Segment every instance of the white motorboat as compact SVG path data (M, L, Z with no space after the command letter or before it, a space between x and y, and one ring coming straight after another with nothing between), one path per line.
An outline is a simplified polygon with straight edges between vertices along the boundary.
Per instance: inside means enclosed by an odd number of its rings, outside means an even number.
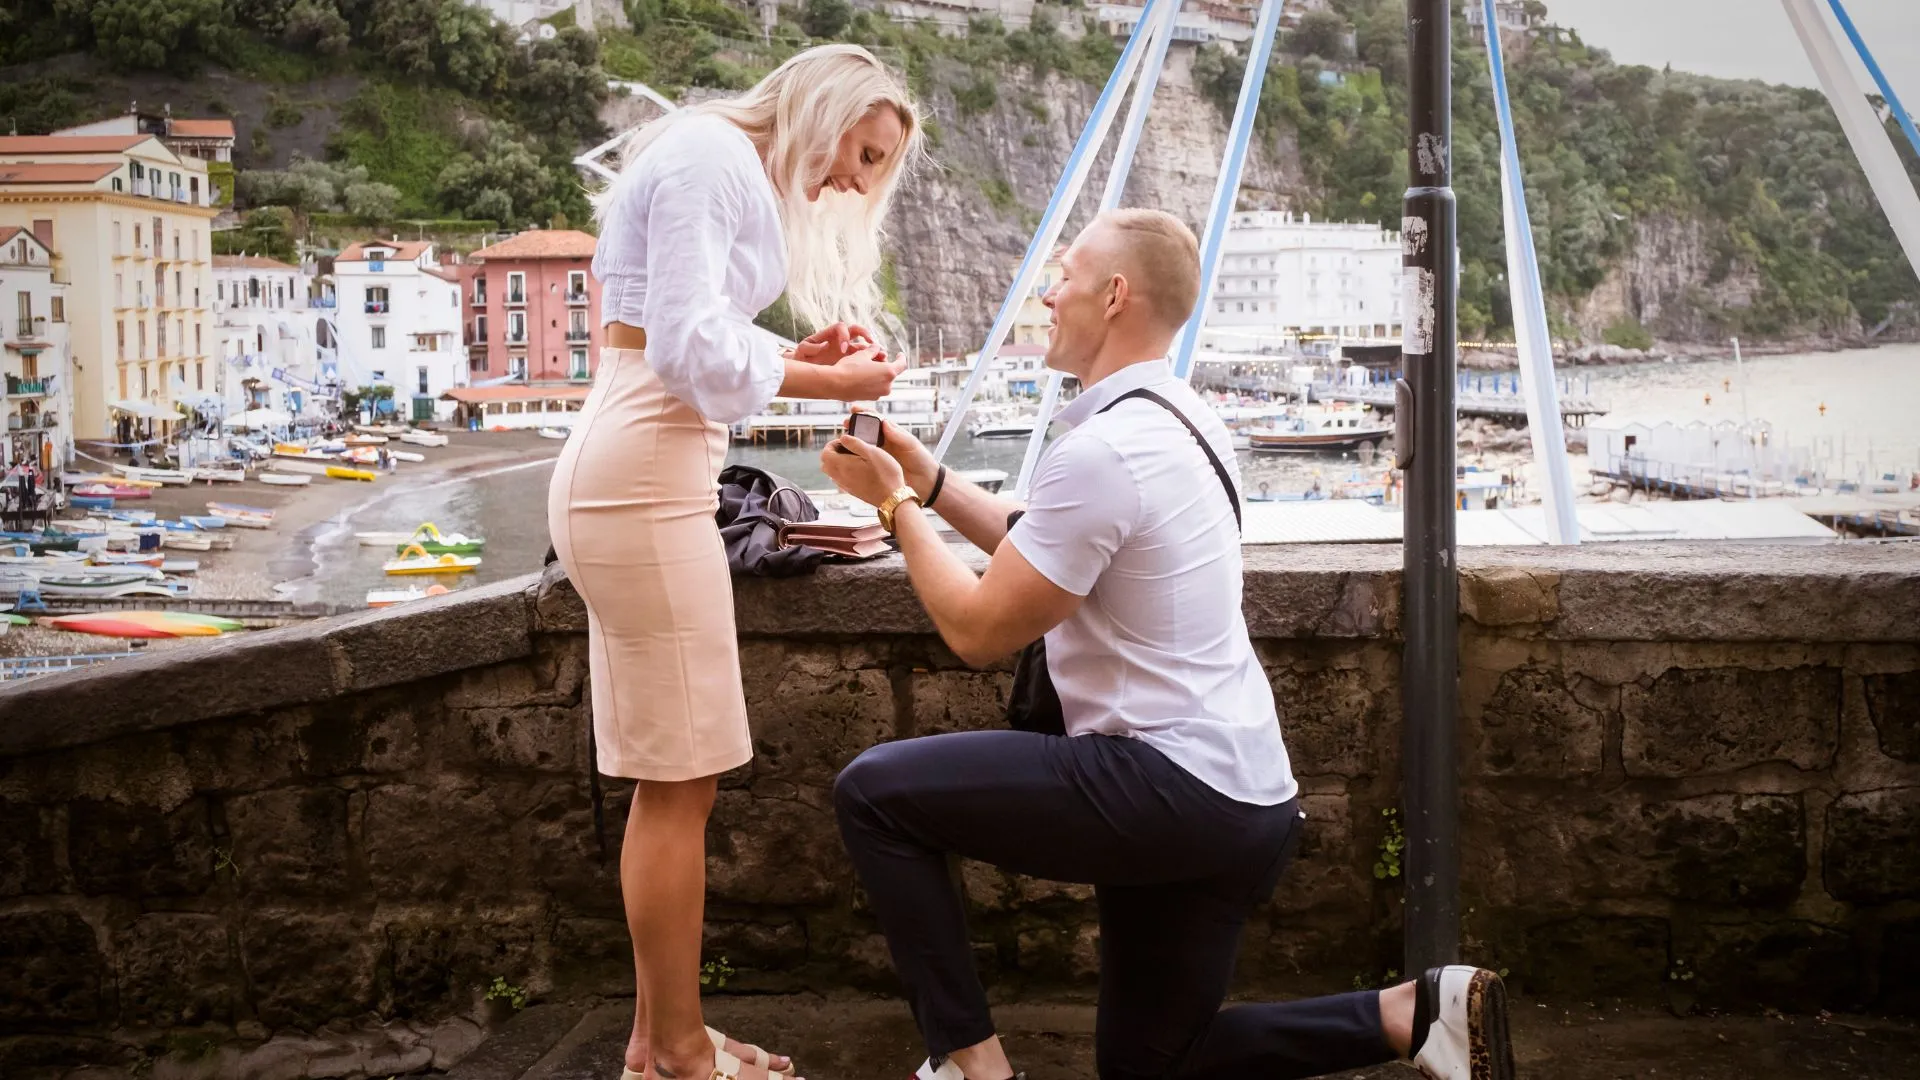
M294 473L310 475L325 475L333 459L323 458L316 460L304 460L293 457L274 457L272 468L282 474Z
M259 478L263 483L280 486L305 486L311 484L312 478L310 474L268 471L260 473Z
M400 462L419 463L425 461L425 455L415 452L395 450L389 450L389 456Z
M137 467L129 465L115 465L114 470L131 480L146 481L171 485L186 485L192 482L193 476L188 472L180 470Z
M1037 414L1027 411L991 411L970 423L967 430L970 437L978 439L1013 439L1028 438L1033 434Z
M568 438L569 433L564 429L552 427L542 427L537 430L538 437L554 440L564 440Z
M1263 453L1301 453L1336 452L1375 447L1392 437L1393 427L1370 410L1359 408L1323 408L1306 405L1266 425L1248 428L1245 432L1250 450Z
M435 432L413 431L408 431L398 435L399 441L414 445L433 447L445 447L450 441L447 435Z

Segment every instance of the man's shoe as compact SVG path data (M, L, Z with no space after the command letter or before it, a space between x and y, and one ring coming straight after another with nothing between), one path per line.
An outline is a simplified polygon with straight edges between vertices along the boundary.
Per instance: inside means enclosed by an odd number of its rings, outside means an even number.
M1514 1071L1504 987L1498 975L1485 969L1457 965L1429 969L1417 982L1412 1063L1430 1080L1513 1080Z
M948 1058L927 1060L915 1073L913 1080L966 1080L961 1069ZM1026 1080L1026 1073L1018 1072L1010 1080Z

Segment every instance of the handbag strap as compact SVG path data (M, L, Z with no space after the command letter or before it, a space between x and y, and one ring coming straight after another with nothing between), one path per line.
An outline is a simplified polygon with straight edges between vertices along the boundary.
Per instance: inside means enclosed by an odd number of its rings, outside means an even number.
M1139 388L1121 395L1098 412L1103 413L1130 399L1145 399L1161 406L1181 421L1201 448L1227 495L1239 530L1244 531L1241 502L1226 468L1198 427L1179 409L1163 397L1146 388Z

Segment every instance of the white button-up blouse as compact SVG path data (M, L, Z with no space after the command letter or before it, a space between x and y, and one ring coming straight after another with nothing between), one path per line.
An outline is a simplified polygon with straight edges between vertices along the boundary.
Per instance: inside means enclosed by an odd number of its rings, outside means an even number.
M717 116L694 115L665 121L669 125L622 174L605 209L592 270L602 284L603 318L646 329L646 360L667 389L710 420L731 424L761 411L776 394L785 376L780 339L752 324L753 317L779 297L787 284L787 256L777 197L752 141L739 128Z

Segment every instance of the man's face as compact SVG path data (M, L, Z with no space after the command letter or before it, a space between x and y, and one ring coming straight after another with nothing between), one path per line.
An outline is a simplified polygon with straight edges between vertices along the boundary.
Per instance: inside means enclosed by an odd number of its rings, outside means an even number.
M1062 257L1063 272L1060 280L1041 300L1052 311L1052 324L1046 361L1048 368L1072 374L1081 374L1101 349L1109 331L1108 317L1114 294L1111 261L1102 256L1105 229L1097 223L1084 230Z

